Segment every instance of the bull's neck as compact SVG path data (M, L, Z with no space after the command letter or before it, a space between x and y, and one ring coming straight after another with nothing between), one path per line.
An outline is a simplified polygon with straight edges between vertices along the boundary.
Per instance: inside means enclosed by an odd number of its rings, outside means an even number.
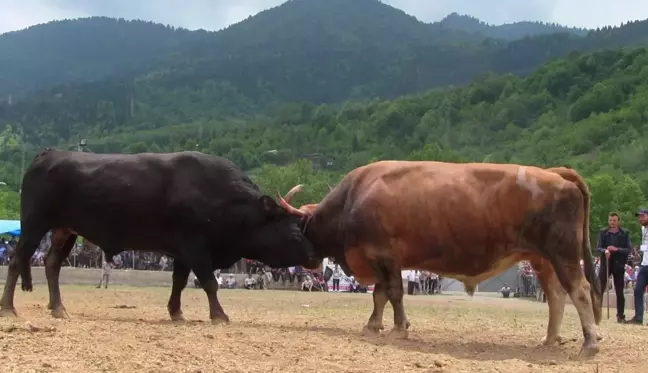
M343 255L344 251L344 244L339 229L338 219L330 219L321 215L316 213L312 218L306 228L305 234L314 245L317 255L323 258L326 257L334 257Z

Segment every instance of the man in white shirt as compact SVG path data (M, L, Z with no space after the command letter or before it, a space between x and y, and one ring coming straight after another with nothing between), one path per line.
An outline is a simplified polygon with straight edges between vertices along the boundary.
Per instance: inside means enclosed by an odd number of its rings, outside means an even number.
M252 274L250 273L249 273L247 278L245 278L244 283L244 288L249 290L253 289L256 282L254 278L252 278Z
M340 280L342 276L341 270L339 266L339 264L335 264L335 265L332 276L333 286L333 291L335 292L339 292L339 288Z
M226 280L226 288L230 289L234 289L236 286L236 280L233 274L230 274L228 278Z
M640 267L636 274L636 279L634 291L635 315L632 319L628 320L626 323L643 325L644 305L644 297L646 286L648 286L648 209L642 207L637 213L641 227L641 243L640 250L642 258Z
M408 287L407 294L409 295L413 295L416 287L416 282L415 271L411 270L408 270L407 273L406 277L408 281Z

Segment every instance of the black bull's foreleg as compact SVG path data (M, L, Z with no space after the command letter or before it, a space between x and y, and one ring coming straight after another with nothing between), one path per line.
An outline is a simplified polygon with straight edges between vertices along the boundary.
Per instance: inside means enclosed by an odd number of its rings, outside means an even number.
M174 321L184 321L183 313L181 309L181 294L187 283L190 272L190 268L180 261L175 259L174 264L172 278L172 289L167 308L171 318Z

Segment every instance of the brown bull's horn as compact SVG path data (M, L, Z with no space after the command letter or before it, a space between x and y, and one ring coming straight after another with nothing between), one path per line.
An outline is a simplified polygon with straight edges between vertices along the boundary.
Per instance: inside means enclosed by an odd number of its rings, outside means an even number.
M330 193L332 191L333 189L328 183L327 185Z
M290 214L298 216L302 218L306 217L308 215L307 213L296 208L292 206L282 197L280 192L278 192L278 196L280 203L281 207L285 210Z
M296 193L303 191L303 186L304 185L300 184L295 186L287 193L286 193L285 197L283 197L289 204Z

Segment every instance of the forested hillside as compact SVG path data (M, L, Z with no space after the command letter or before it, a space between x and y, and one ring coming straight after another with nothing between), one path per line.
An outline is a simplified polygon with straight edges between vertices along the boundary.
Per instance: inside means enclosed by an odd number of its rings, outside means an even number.
M460 15L456 13L452 13L439 22L442 27L460 30L473 34L484 35L482 36L495 39L514 40L521 39L528 36L532 36L559 33L571 33L580 36L584 36L590 31L582 28L573 28L560 25L540 22L523 21L500 25L490 25L474 17L467 15Z
M521 22L498 26L488 25L472 17L451 15L441 22L426 24L396 9L374 0L294 0L259 14L220 32L190 31L142 21L129 21L98 17L52 22L23 30L0 35L0 95L2 99L59 84L74 84L93 81L112 74L125 78L178 64L188 69L181 74L192 74L206 66L212 67L199 73L208 74L221 69L222 59L232 60L231 66L263 56L265 61L275 65L293 60L299 63L313 63L324 50L338 60L343 54L347 61L342 67L357 73L357 65L360 52L368 62L377 56L383 66L395 66L408 55L402 51L414 51L423 47L432 47L427 57L450 52L449 58L462 58L451 44L465 42L481 43L485 38L513 40L528 36L566 31L581 35L587 31L555 25L530 22ZM331 78L331 74L315 66L316 79L326 81ZM358 47L362 48L351 55L347 53ZM390 62L389 55L399 51ZM345 98L350 98L348 90L343 93ZM451 83L468 81L453 79ZM293 74L304 74L298 69ZM243 71L244 65L235 71ZM325 65L328 58L319 65Z
M55 97L74 100L94 90L97 80L104 79L100 84L123 82L118 105L128 105L125 98L133 91L145 90L144 96L162 91L167 95L184 94L184 90L208 92L208 96L198 98L218 102L220 97L236 94L246 110L252 105L266 107L268 102L301 101L334 103L350 99L392 98L441 86L466 84L478 75L488 71L526 73L553 57L565 56L570 50L587 50L645 44L648 33L648 24L640 22L619 28L608 28L583 35L585 31L558 26L527 22L492 27L473 19L450 17L441 22L425 24L399 10L374 0L292 0L218 32L186 31L140 21L131 22L99 18L55 22L0 36L0 102L12 95L14 102L22 101L19 95L39 89L46 90L26 101ZM102 101L115 100L110 94L101 97ZM47 89L56 84L66 85L52 90ZM517 40L525 35L537 35Z
M17 96L22 93L63 83L93 81L105 76L115 74L132 77L158 67L157 61L165 57L169 57L185 45L206 37L206 32L192 32L149 22L120 20L101 17L93 17L76 20L55 21L45 24L31 27L25 30L0 35L0 95L4 101L10 95Z
M287 102L338 104L346 100L363 100L393 98L438 87L468 83L487 72L526 74L553 56L565 56L571 51L646 44L648 34L648 22L634 22L619 28L606 28L591 32L584 37L571 33L548 34L507 42L480 37L461 31L420 22L400 11L374 0L294 0L257 15L217 33L209 33L181 44L180 52L165 55L151 64L151 70L133 77L135 68L82 84L58 86L0 104L0 126L9 123L24 130L31 142L42 146L72 141L79 137L101 138L124 131L128 132L190 122L205 118L213 120L276 112ZM170 39L155 49L162 50L186 37L184 31L162 28L159 32L168 33ZM130 48L147 43L142 35ZM128 27L144 27L144 23L134 23Z

